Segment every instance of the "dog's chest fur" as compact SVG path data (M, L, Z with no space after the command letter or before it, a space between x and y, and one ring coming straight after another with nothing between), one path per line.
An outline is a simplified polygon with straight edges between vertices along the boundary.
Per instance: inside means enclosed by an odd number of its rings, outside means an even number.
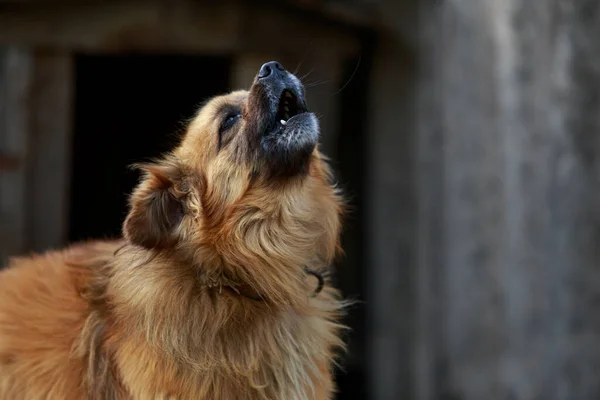
M230 293L198 293L196 285L190 280L180 276L168 280L163 278L152 280L136 276L136 272L128 275L107 277L98 300L92 303L100 307L99 312L91 314L89 323L101 337L90 336L82 339L88 341L87 349L99 342L99 351L89 351L85 356L93 358L102 357L114 365L109 369L96 359L89 359L88 386L93 391L98 388L130 394L137 399L149 399L161 394L164 398L197 399L291 399L327 399L333 388L329 369L336 349L343 346L339 336L338 320L341 306L333 289L326 287L316 298L307 293L304 307L286 309L274 308L268 303L240 297Z
M271 323L269 329L262 329L252 332L253 328L249 327L246 339L241 334L219 339L211 350L198 351L197 357L184 360L170 352L149 345L144 335L130 337L113 356L122 376L122 383L128 392L138 399L153 398L159 392L167 398L234 399L298 399L325 398L319 393L329 393L331 383L327 364L332 349L335 345L333 331L324 320L287 315L276 326Z

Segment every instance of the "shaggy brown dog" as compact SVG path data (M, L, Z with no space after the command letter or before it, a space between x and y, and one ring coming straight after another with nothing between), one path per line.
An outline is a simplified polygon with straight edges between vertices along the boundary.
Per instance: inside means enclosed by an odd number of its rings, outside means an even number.
M337 251L342 201L331 183L330 171L316 148L319 132L317 118L306 109L302 84L275 61L262 66L249 92L237 91L208 101L190 124L178 148L158 162L141 166L145 176L130 198L130 211L123 225L124 241L92 242L36 257L15 259L0 275L0 399L63 399L274 399L279 400L330 399L334 390L331 373L335 350L341 347L339 319L342 305L335 290L306 271L326 269Z

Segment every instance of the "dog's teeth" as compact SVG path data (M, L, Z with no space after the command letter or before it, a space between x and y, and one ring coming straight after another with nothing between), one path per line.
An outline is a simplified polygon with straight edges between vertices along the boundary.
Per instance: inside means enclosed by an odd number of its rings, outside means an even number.
M284 113L284 117L286 121L289 119L289 113L287 111Z
M284 107L285 112L288 113L289 112L289 108L286 104Z
M285 95L286 97L291 99L292 98L292 94L288 91L288 93L287 91Z
M280 119L280 123L283 125L286 125L287 123L287 121L282 119L281 121Z

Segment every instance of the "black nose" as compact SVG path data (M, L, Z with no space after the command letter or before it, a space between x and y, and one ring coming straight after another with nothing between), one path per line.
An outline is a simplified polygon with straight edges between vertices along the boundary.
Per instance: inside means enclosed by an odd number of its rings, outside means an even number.
M273 76L277 76L282 74L285 70L279 62L275 61L264 63L261 67L258 74L258 79L265 79Z

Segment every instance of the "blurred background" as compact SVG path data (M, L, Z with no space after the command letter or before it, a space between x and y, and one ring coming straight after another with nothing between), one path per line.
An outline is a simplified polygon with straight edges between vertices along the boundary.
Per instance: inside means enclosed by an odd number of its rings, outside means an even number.
M118 236L126 210L126 199L138 177L126 166L169 150L200 102L216 94L249 86L261 63L275 59L302 78L307 87L309 105L321 117L322 144L353 207L346 221L343 243L347 255L338 262L338 284L347 296L361 301L350 312L349 354L338 372L339 399L494 400L600 400L600 82L600 3L596 0L301 0L258 1L144 0L0 0L0 258L58 247L75 240Z

